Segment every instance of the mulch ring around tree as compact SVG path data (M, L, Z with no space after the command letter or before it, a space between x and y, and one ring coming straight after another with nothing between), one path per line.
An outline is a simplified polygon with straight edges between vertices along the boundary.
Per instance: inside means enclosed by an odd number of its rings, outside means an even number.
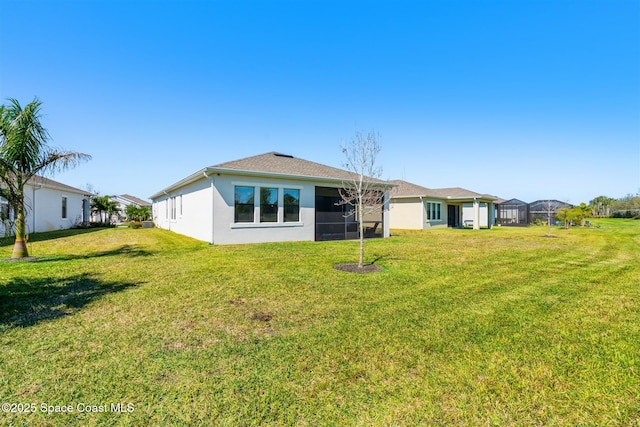
M333 268L342 271L362 274L378 272L383 268L374 264L365 264L361 267L359 267L358 263L345 263L343 264L338 264L333 266Z

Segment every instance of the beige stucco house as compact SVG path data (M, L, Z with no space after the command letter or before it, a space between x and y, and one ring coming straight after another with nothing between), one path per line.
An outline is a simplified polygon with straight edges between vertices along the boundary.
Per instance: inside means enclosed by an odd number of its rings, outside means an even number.
M476 193L472 191L457 187L453 188L431 189L401 180L390 181L397 186L390 191L390 228L399 229L426 229L438 227L467 227L475 229L492 227L495 221L495 213L494 202L499 198L491 195Z

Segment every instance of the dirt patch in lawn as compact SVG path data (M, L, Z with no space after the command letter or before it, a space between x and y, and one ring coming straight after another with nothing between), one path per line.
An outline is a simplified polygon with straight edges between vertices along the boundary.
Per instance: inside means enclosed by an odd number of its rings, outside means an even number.
M251 320L263 322L268 322L272 320L274 316L272 313L264 312L256 312L251 315Z
M365 264L361 267L356 263L345 263L343 264L334 265L333 268L342 271L356 273L360 274L373 273L382 270L382 267L374 264Z

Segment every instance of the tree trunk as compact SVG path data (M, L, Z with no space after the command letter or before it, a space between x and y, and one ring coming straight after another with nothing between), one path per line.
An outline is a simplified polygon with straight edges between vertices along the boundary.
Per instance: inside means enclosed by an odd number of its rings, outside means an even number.
M26 228L24 210L24 203L21 203L17 211L15 232L15 241L11 259L12 258L24 258L29 256L25 239L26 233Z
M362 199L361 197L358 205L359 211L358 215L359 223L360 246L359 255L359 265L358 263L359 268L363 268L364 260L364 229L363 218L364 220Z

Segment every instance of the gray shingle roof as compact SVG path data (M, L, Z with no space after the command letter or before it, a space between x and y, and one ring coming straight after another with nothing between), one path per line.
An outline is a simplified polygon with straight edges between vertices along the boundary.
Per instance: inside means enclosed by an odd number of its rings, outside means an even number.
M151 203L147 201L131 195L127 194L123 194L118 196L122 198L126 199L140 206L151 206Z
M353 173L348 171L283 154L275 152L269 152L259 155L245 158L216 165L210 167L210 169L222 169L240 171L246 171L270 174L287 175L299 177L308 177L339 180L348 180L353 178ZM382 183L383 181L375 179L373 181Z
M263 154L210 166L199 171L150 196L153 200L170 191L174 191L189 183L203 178L206 174L217 173L249 174L259 176L267 176L297 179L304 178L341 184L339 183L351 180L356 175L351 172L284 154L273 152ZM394 185L388 181L372 178L367 178L368 182L390 187Z
M434 190L401 180L392 180L391 182L398 186L391 190L390 197L417 197L424 196L433 195Z
M433 189L424 187L401 180L390 181L398 186L391 191L391 198L398 197L432 197L445 199L450 198L456 199L461 198L475 198L496 199L496 197L491 195L477 193L460 187Z
M39 175L35 175L30 179L26 182L30 185L34 185L38 186L41 185L45 187L52 188L75 193L86 195L93 195L91 192L73 187L59 182Z

